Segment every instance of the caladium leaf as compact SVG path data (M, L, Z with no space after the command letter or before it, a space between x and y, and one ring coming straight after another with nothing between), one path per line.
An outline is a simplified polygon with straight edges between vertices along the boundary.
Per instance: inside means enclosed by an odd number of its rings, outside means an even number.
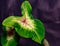
M9 40L8 40L3 37L1 39L2 46L16 46L17 44L17 43L14 38L13 38Z
M12 26L14 27L16 32L21 36L26 38L30 38L35 41L41 44L41 42L44 38L45 34L45 31L43 23L39 20L38 19L34 19L31 13L32 9L30 3L28 1L24 1L22 4L21 8L22 10L22 16L21 17L15 16L11 17L13 16L11 16L7 18L3 21L3 26L13 27Z
M36 19L34 20L30 20L30 22L27 18L28 21L26 22L27 24L24 23L23 25L23 22L18 22L18 25L16 22L15 26L16 32L21 36L27 38L33 38L31 39L41 44L41 42L44 38L45 34L45 30L43 25L42 22Z
M2 36L1 36L1 44L2 44L2 46L16 46L17 44L16 40L15 40L14 35L11 36L11 34L10 35L8 35L7 31L4 31L2 32ZM10 32L11 33L11 32Z
M39 43L41 43L41 42L44 39L44 36L45 36L45 30L44 27L41 21L36 19L28 19L29 18L23 17L19 19L18 17L17 18L15 17L16 19L13 20L13 22L15 22L14 26L16 31L21 36L26 38L32 38L32 40L33 40ZM8 26L10 26L8 22ZM7 21L11 23L10 21L12 20L9 21ZM7 26L6 24L5 26ZM17 19L18 18L18 19Z
M3 26L8 27L13 27L15 23L15 21L16 21L22 17L14 16L10 16L6 18L2 23Z
M15 19L15 17L13 16L11 16L7 18L3 21L2 25L6 26L7 27L12 27L14 24L13 19Z
M24 1L21 6L22 15L27 16L29 16L30 19L33 19L33 17L31 13L32 12L32 8L29 2L28 1Z

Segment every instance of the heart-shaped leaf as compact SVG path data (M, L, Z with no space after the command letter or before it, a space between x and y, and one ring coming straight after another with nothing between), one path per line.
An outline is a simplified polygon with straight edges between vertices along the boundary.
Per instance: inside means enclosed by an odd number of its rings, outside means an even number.
M15 26L16 32L21 36L27 38L33 38L31 39L41 44L41 42L44 38L45 34L45 30L43 25L41 21L36 19L34 20L30 20L30 22L28 21L26 25L24 22L24 24L21 22L16 23ZM28 19L27 18L27 20L28 20Z
M21 36L25 38L30 38L36 42L40 43L41 45L42 40L43 40L45 35L45 31L43 23L39 20L38 19L34 19L31 13L32 9L30 3L28 1L24 1L22 4L21 8L22 10L22 16L21 17L15 16L11 16L7 18L3 21L3 26L12 27L13 26L14 27L16 32Z

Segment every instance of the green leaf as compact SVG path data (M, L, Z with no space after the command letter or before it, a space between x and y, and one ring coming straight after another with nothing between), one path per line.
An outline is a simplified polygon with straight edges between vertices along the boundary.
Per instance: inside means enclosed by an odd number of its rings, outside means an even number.
M15 27L15 29L18 34L23 37L25 37L25 38L32 38L32 40L36 41L36 42L40 43L40 45L42 40L44 39L44 36L45 36L45 29L44 29L44 26L43 23L40 20L37 20L37 19L29 19L28 17L24 17L24 16L23 17L15 17L15 19L12 19L15 20L15 21L12 22L12 23L14 23L13 27ZM7 26L7 24L8 24L8 28L10 25L9 25L11 22L9 24L7 23L5 26ZM26 19L25 22L23 22L24 21L24 18ZM26 23L28 23L26 24ZM10 17L9 17L10 18ZM20 19L19 19L20 18ZM16 19L16 20L15 19ZM10 20L11 21L11 20ZM6 22L7 22L7 21ZM15 22L15 23L14 22ZM4 25L4 24L3 25Z
M21 9L25 12L26 11L30 13L32 10L32 8L29 2L28 1L24 1L21 6Z
M29 16L29 18L33 19L33 17L31 13L32 12L32 8L29 2L28 1L24 1L21 6L22 15L25 16Z
M36 20L30 20L30 23L28 22L26 22L30 24L29 25L24 25L21 23L16 23L15 26L16 32L21 36L27 38L32 38L32 41L33 39L36 43L37 42L41 44L42 40L43 40L45 35L45 31L44 26L40 20L34 19ZM27 18L27 20L28 20L28 19Z
M11 16L5 19L2 24L4 25L2 26L12 27L13 26L14 27L16 32L21 36L25 38L30 38L36 42L40 43L41 45L42 40L43 40L45 35L45 31L43 23L39 20L38 19L34 19L31 13L32 9L32 8L29 2L28 1L24 1L22 4L21 8L22 10L22 15L24 15L20 17L16 16Z
M8 17L4 20L2 24L3 26L12 27L14 24L13 19L16 17L13 16L9 16L11 17Z
M3 33L2 31L1 42L2 46L4 46L7 42L7 32L5 30Z
M17 42L13 39L15 38L13 38L9 40L6 45L9 46L17 46Z
M45 35L45 29L43 24L40 20L36 19L35 20L35 32L34 30L35 35L33 34L32 40L33 40L41 44L43 39L44 39Z
M13 27L16 21L19 20L20 17L16 16L10 16L5 19L4 20L2 23L3 26L8 27Z
M7 37L7 31L3 31L2 34L1 38L1 42L2 46L16 46L17 44L16 40L15 40L14 36L9 37L8 35Z

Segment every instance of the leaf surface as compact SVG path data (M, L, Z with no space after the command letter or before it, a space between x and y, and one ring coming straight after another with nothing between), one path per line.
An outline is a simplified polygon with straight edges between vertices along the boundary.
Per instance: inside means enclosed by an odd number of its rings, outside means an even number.
M14 27L16 32L21 36L25 38L30 38L36 42L40 43L41 45L42 40L43 40L45 35L45 31L43 23L39 20L38 19L34 19L31 13L32 8L31 7L30 3L28 1L24 1L26 2L23 2L21 7L22 9L22 16L20 17L16 16L12 16L7 18L3 21L3 26L12 27L13 26Z

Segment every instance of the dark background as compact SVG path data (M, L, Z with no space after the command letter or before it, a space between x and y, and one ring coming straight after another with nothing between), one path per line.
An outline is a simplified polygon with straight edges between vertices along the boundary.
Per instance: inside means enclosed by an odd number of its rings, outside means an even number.
M50 45L51 46L60 46L60 0L29 0L30 4L31 2L32 8L33 8L32 13L34 17L41 20L44 24L46 30L46 34L45 37L48 41ZM20 16L21 15L21 11L20 7L22 2L24 1L22 0L0 0L0 37L2 32L2 31L1 27L2 29L2 24L1 24L4 19L9 16L14 15ZM22 44L26 46L30 46L28 45L33 46L38 46L38 44L34 42L29 39L20 38L19 42L20 40L20 44ZM0 44L0 46L1 46L1 45Z

